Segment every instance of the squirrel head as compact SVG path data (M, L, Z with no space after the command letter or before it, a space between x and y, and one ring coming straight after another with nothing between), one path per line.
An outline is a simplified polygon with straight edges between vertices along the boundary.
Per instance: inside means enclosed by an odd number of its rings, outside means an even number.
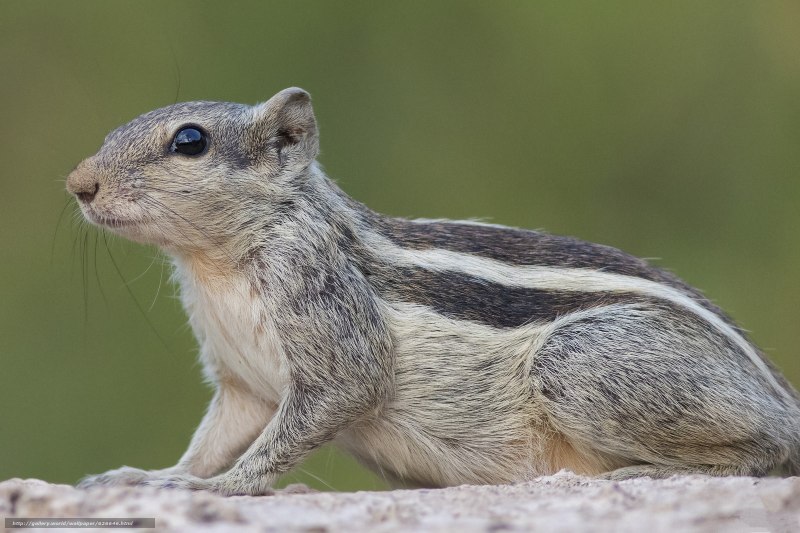
M132 240L159 245L168 250L185 253L206 252L220 246L235 246L234 241L248 234L253 221L266 225L292 202L292 198L307 177L319 151L318 130L309 94L301 88L287 88L263 103L253 106L230 103L201 101L175 104L146 113L110 133L97 153L80 163L67 179L67 190L75 195L86 218L93 223Z

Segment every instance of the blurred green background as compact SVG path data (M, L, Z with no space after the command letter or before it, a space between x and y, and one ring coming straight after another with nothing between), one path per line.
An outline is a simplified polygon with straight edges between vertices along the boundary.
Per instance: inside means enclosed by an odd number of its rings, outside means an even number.
M0 477L36 477L66 483L124 464L145 468L168 467L182 454L210 396L195 360L196 347L168 279L169 268L155 250L111 239L108 247L120 270L116 271L101 235L79 224L74 203L64 193L63 179L80 160L96 151L108 131L144 112L179 100L210 99L254 103L294 84L312 92L322 134L322 163L346 191L377 210L396 215L457 218L474 217L602 242L656 261L702 289L746 327L795 384L800 384L800 208L800 5L797 1L565 2L110 2L0 1L0 243ZM374 489L385 484L332 449L324 449L283 482L303 481L324 490Z

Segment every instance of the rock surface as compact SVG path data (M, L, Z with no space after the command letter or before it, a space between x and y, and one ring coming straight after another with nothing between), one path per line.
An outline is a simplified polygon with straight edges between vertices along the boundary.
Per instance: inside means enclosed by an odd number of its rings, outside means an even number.
M271 496L226 498L207 493L137 487L78 490L68 485L52 485L42 481L14 479L0 483L0 516L33 518L120 517L155 518L157 531L227 531L233 527L247 531L358 532L419 531L449 532L550 531L683 532L800 532L800 478L712 478L699 476L677 477L665 480L639 479L621 482L599 481L564 472L525 483L501 486L465 486L434 490L402 490L386 492L314 493L295 486Z

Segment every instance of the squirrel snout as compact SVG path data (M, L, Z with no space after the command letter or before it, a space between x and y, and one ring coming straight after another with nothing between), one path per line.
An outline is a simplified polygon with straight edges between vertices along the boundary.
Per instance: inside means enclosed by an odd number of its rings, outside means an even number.
M93 173L87 169L85 164L81 163L76 169L71 172L67 179L66 185L67 191L76 196L78 200L84 203L91 203L99 191L100 187L99 181Z

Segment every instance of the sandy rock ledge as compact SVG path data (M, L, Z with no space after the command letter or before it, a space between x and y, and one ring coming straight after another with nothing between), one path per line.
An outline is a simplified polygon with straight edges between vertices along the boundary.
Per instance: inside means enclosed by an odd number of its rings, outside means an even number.
M220 497L212 494L148 488L101 488L84 491L65 485L53 485L42 481L13 479L0 483L0 517L74 518L155 517L157 531L225 531L234 528L249 531L348 532L428 531L441 532L571 531L668 532L682 531L713 532L745 532L768 531L779 533L800 531L800 478L712 478L700 476L677 477L666 480L639 479L622 482L598 481L564 472L525 483L501 486L465 486L436 490L401 490L388 492L310 493L296 488L261 497Z

